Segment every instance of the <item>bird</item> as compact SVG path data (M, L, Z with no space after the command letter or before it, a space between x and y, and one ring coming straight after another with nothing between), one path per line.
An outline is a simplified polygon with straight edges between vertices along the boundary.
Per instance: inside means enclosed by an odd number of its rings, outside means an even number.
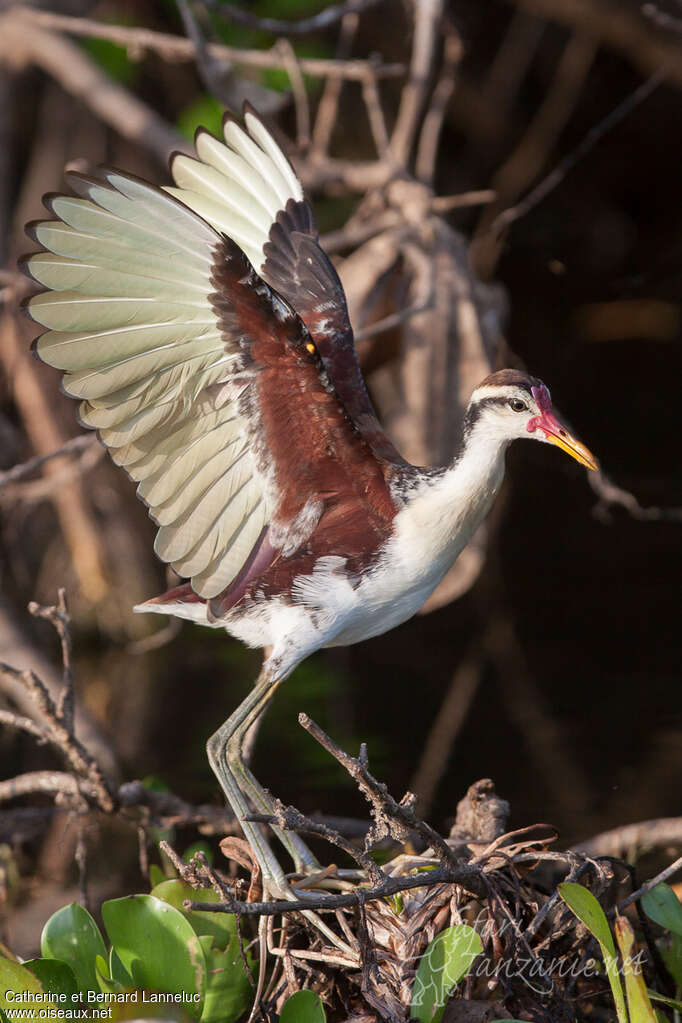
M248 817L272 811L273 800L252 773L243 754L245 737L295 667L320 648L357 643L398 626L420 610L486 516L503 481L506 448L518 438L553 444L589 469L598 469L596 459L554 411L549 390L542 381L517 369L502 369L486 377L470 395L457 454L446 467L417 467L403 459L379 423L359 367L344 291L335 268L321 247L312 208L286 155L255 110L246 105L241 120L226 114L221 139L200 128L195 137L195 157L176 152L169 161L173 185L160 187L118 170L102 167L94 175L66 172L70 194L49 194L43 199L50 216L25 227L40 250L22 258L22 269L43 289L25 300L25 311L45 330L33 344L39 359L63 372L62 389L78 400L81 425L96 431L113 459L131 478L157 527L155 553L185 581L134 608L137 612L173 615L215 628L267 653L253 690L206 743L210 764L259 862L266 891L292 899L296 895L264 832ZM318 862L298 835L274 829L301 874L315 870Z

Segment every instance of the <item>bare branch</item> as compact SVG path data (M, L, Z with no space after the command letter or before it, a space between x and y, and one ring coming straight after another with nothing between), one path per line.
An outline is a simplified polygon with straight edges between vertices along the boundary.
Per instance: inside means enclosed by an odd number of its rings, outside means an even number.
M328 151L332 132L337 119L339 102L344 79L339 76L330 76L326 79L323 91L318 104L317 113L312 135L312 152L319 158L326 155ZM359 22L357 14L346 14L342 21L340 34L336 52L336 59L342 61L349 60L353 42Z
M682 867L682 855L653 878L648 881L626 898L618 903L615 912L621 913L630 905L637 901L643 895L650 891L679 871Z
M457 72L462 57L463 49L461 38L453 29L445 37L443 66L436 86L433 92L429 109L424 119L419 139L415 168L417 178L429 184L433 182L435 173L436 161L442 128L448 105L454 92Z
M641 521L665 521L678 522L682 521L682 508L676 507L661 507L657 506L643 507L632 493L617 486L603 472L599 471L589 475L588 481L599 499L593 510L595 517L605 523L610 522L612 517L611 512L612 507L622 507L635 519Z
M377 79L372 70L368 71L362 83L363 97L377 154L380 159L391 160L391 155L388 132L379 94Z
M636 851L669 846L682 845L682 817L656 819L627 825L610 830L579 843L573 847L576 852L593 857L600 856L609 856L629 859Z
M196 59L196 50L191 40L147 29L135 28L101 23L84 18L76 18L47 11L25 8L15 9L10 14L24 21L23 31L30 33L37 26L84 37L106 39L125 47L133 48L139 51L150 50L169 60L190 61ZM211 57L221 61L233 62L237 66L286 70L286 66L281 54L274 50L251 50L214 43L208 43L206 48ZM333 76L351 80L362 81L369 65L366 60L341 60L300 57L300 68L308 74L320 77ZM378 78L394 78L403 76L405 69L402 64L382 64L371 66Z
M589 130L579 145L570 153L520 202L504 211L496 217L489 229L493 234L499 234L512 223L528 213L559 185L570 171L591 151L601 138L625 119L631 112L654 92L665 81L665 72L657 71L624 100L608 115Z
M417 0L414 4L414 34L411 61L408 81L403 89L397 117L391 140L391 150L394 158L399 165L406 166L415 140L420 114L423 108L432 71L436 46L443 10L443 0Z
M356 342L366 341L398 326L407 321L412 317L431 308L433 297L432 293L425 300L419 301L401 310L365 327L359 328L355 333Z
M43 606L33 602L29 603L28 610L34 616L49 621L55 629L59 637L61 646L63 670L62 688L56 710L57 716L71 734L73 733L74 723L74 700L72 662L72 648L70 632L70 618L66 601L65 589L61 587L58 592L58 604L51 606Z
M362 747L358 758L351 757L337 746L333 741L307 714L301 713L298 719L302 727L339 762L354 780L370 805L374 823L365 841L366 849L385 835L390 835L398 840L405 839L409 830L414 830L450 865L459 864L448 844L436 830L418 818L413 809L415 798L413 794L407 792L399 804L390 794L384 784L377 781L369 771L366 758L366 748Z
M88 433L74 437L57 450L48 454L34 457L9 469L0 472L0 487L20 480L27 476L32 474L46 463L54 459L80 453L97 445L97 439L94 434Z
M328 842L340 849L356 861L374 883L379 883L384 877L383 873L377 865L367 853L358 849L337 831L321 821L312 819L304 815L293 806L286 806L277 799L274 805L274 814L252 814L243 819L261 823L274 824L284 830L312 834L323 838Z
M188 0L177 0L178 6L186 33L194 47L195 51L197 71L208 91L222 102L229 106L229 89L225 89L225 76L231 71L231 64L226 62L221 64L208 50L205 38L193 14Z
M646 77L663 70L667 78L679 85L682 81L682 55L677 37L668 37L642 19L637 5L632 6L600 0L507 0L511 5L532 14L567 27L573 31L586 32L600 45L605 45L626 56L635 67Z
M69 797L84 797L89 801L96 802L99 796L93 786L83 779L79 779L67 772L49 771L27 772L12 779L0 782L0 802L31 794L38 794L63 795Z
M382 899L388 896L422 887L429 888L444 883L456 883L475 894L481 894L480 872L466 864L461 863L452 867L441 867L421 873L417 876L388 877L378 885L365 889L356 888L351 892L334 895L328 894L312 895L296 900L277 900L255 903L242 902L231 900L224 904L191 902L191 910L261 916L311 909L335 909L357 906Z
M301 63L288 39L282 38L276 43L276 48L282 56L291 86L294 99L297 126L296 137L297 146L302 150L306 150L310 142L310 134L311 124L310 109L307 92L301 68Z

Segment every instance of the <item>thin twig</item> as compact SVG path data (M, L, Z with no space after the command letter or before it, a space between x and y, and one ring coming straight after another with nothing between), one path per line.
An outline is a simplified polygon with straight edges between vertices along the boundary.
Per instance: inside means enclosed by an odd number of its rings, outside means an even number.
M291 86L296 116L296 138L297 146L305 152L310 143L310 134L311 122L309 101L300 61L289 39L283 38L277 41L276 48L282 58Z
M400 325L415 316L432 307L432 295L425 300L415 303L397 312L384 317L380 320L365 327L359 328L355 333L356 342L365 341Z
M307 833L321 837L347 854L365 871L373 883L380 883L384 876L382 871L367 853L357 848L337 831L320 821L316 821L304 815L293 806L286 806L276 799L273 814L252 814L244 817L243 820L275 825L283 830Z
M369 68L363 80L362 86L363 97L377 154L380 159L391 160L389 137L380 97L376 75Z
M608 831L576 844L573 848L576 852L592 856L610 856L623 858L635 850L645 850L670 845L682 845L682 817L656 819L622 826Z
M314 128L313 127L311 153L316 159L328 153L332 132L337 122L339 103L344 80L343 77L329 75L326 80L318 105ZM347 61L350 57L353 42L359 22L358 14L347 14L343 17L336 53L336 60Z
M495 235L499 235L514 222L534 208L563 181L567 174L591 151L601 138L625 119L632 111L652 94L665 81L665 71L657 71L597 124L589 130L579 145L570 153L536 186L518 203L499 214L489 227L489 231Z
M665 521L678 522L682 521L682 507L663 507L655 506L643 507L632 493L617 486L603 472L599 471L594 473L590 473L588 481L599 499L592 512L596 519L604 523L612 522L611 508L616 507L623 507L631 517L639 521L649 521L654 522Z
M85 780L67 772L43 771L26 772L12 779L0 782L0 802L32 794L64 795L70 797L83 797L89 802L98 802L98 794L94 787Z
M29 26L23 30L30 33L35 25L84 37L106 39L127 48L132 48L139 51L150 50L169 60L193 61L196 57L196 50L191 40L170 34L161 33L152 30L100 23L86 18L77 18L36 9L23 8L15 14ZM251 50L214 43L207 43L207 53L217 60L232 62L237 65L266 69L287 70L283 58L276 50ZM302 70L310 75L324 77L330 75L350 80L362 81L369 65L365 60L342 60L300 57L299 61ZM381 78L392 78L401 77L405 70L404 65L395 63L387 64L371 65L376 75Z
M0 709L0 723L9 728L14 728L24 731L38 739L41 744L49 742L50 738L48 730L27 717L8 710Z
M497 193L492 189L483 189L481 190L474 190L449 196L437 196L432 199L431 204L432 211L438 213L444 213L455 209L466 208L477 205L484 205L493 202L497 197Z
M681 869L682 869L682 855L653 878L648 881L622 901L618 903L615 911L620 914L630 905L638 900L643 895L655 888Z
M18 481L32 474L46 463L54 459L80 453L98 444L95 434L83 434L73 438L57 450L46 455L34 457L9 469L0 472L0 487Z
M348 0L344 3L330 5L315 15L295 21L263 17L259 17L239 6L222 2L222 0L204 0L207 6L214 10L221 18L259 30L275 34L292 35L301 35L319 31L327 28L350 14L356 15L382 2L382 0Z
M398 113L391 140L391 150L396 163L403 167L407 165L418 127L419 117L425 102L428 85L432 72L435 52L443 10L443 0L419 0L414 5L414 33L409 75L408 81L403 89Z
M70 626L71 620L68 612L65 589L61 586L58 591L58 604L51 606L43 606L31 601L28 606L29 613L36 617L49 621L57 633L60 641L63 667L62 687L56 707L57 716L69 732L73 734L74 722L74 701L72 659L72 648L70 632Z
M398 893L422 887L430 887L443 883L455 883L470 891L472 886L476 888L475 894L481 894L480 873L463 863L457 867L442 867L423 872L416 876L402 877L389 877L374 887L358 889L337 895L317 894L296 900L282 899L256 903L234 901L224 904L191 902L191 910L205 910L209 912L224 912L258 916L263 915L274 915L309 909L336 909L358 906L362 903L376 901Z
M432 95L431 102L420 132L415 167L416 177L428 184L432 183L435 175L436 161L443 124L448 105L454 93L457 72L462 57L463 49L461 38L457 32L450 30L446 36L444 46L444 58L440 76Z
M375 823L366 840L366 847L386 834L390 834L397 839L405 838L410 829L418 832L450 867L461 867L460 863L443 837L425 822L419 819L412 808L415 798L411 793L407 793L399 804L390 794L384 784L377 781L369 771L366 758L366 749L362 746L359 757L355 758L341 750L333 741L307 714L301 713L298 719L301 726L338 761L355 781L362 793L370 804Z
M225 76L231 71L231 64L217 60L208 49L207 43L189 4L189 0L177 0L178 6L185 30L195 49L196 65L199 76L209 92L226 105L230 107L229 89L225 89Z

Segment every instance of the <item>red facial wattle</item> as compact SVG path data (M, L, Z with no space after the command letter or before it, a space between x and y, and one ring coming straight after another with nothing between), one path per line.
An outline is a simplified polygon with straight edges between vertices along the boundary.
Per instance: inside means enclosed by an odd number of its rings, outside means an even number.
M596 459L589 449L570 433L553 412L549 392L544 385L531 387L532 394L541 414L529 419L526 428L529 433L533 433L538 429L542 430L546 441L559 447L581 464L590 469L596 471L599 467Z

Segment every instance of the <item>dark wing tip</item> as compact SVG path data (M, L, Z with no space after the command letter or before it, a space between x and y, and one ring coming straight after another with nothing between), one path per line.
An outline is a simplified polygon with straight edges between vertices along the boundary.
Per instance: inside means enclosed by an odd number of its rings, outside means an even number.
M40 251L47 251L43 245L42 245L37 236L37 228L46 223L52 223L58 221L47 221L44 219L36 219L29 221L25 224L24 229L25 234L36 244L40 246Z

